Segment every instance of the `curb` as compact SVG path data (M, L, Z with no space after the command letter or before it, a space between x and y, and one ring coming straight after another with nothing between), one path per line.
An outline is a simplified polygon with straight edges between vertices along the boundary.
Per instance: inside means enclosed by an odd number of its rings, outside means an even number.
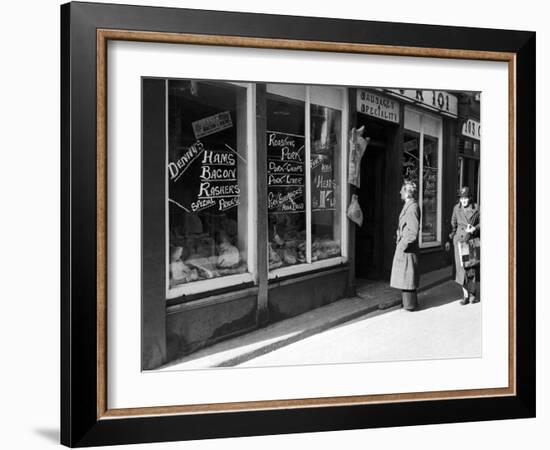
M271 352L329 329L359 317L373 312L378 310L378 305L371 305L346 315L334 320L301 332L293 336L270 344L224 361L212 367L229 367L241 364L255 358Z

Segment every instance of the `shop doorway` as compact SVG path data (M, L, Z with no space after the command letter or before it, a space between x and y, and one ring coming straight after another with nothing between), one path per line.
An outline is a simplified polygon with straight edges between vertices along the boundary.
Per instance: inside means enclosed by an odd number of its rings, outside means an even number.
M367 134L371 139L361 163L361 186L356 191L363 214L364 219L361 227L356 227L355 262L356 279L371 280L377 280L383 277L383 196L385 165L385 157L387 146L386 130L381 126L370 123L366 123Z

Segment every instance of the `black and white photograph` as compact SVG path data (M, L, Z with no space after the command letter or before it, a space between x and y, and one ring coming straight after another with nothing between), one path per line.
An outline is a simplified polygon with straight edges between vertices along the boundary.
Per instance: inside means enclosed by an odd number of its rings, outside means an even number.
M534 33L528 31L269 14L75 2L62 7L62 239L61 441L69 445L121 444L469 422L534 417L533 293L532 172L534 157L529 131L534 117Z
M544 2L499 3L464 0L450 4L434 0L375 2L323 2L222 0L33 0L6 3L2 18L2 174L2 387L3 421L1 449L116 448L148 450L413 449L438 450L546 448L550 423L550 328L546 323L550 308L544 281L550 271L547 192L550 153L544 144L550 104L550 34Z
M408 87L346 86L153 77L143 77L141 82L142 154L142 240L143 308L142 370L174 371L200 369L387 362L482 357L481 223L481 92ZM165 314L148 315L147 304L165 302Z

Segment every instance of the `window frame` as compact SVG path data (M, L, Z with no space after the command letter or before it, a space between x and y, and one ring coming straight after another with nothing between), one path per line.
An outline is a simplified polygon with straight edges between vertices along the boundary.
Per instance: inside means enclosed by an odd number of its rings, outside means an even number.
M257 266L257 235L256 230L257 204L256 181L257 183L256 163L256 83L248 83L217 80L205 80L246 88L246 145L247 167L246 174L247 180L246 185L247 191L247 237L247 272L240 274L229 275L208 279L194 281L170 287L170 253L169 192L168 159L169 151L169 122L168 118L169 106L169 82L174 79L165 79L165 133L166 137L165 142L165 238L165 299L170 300L184 296L200 294L225 288L246 284L252 282L256 285L258 281Z
M348 224L346 220L346 208L349 189L347 183L348 138L349 118L349 92L347 87L312 85L303 85L305 89L304 111L305 117L305 198L306 220L306 258L307 262L278 268L268 271L268 280L272 281L289 276L341 265L348 261ZM329 88L338 91L341 95L341 108L342 116L341 133L340 170L338 174L341 186L339 199L341 203L340 214L340 256L325 259L312 262L312 239L311 182L311 88ZM335 107L331 104L323 104L315 103L321 106ZM282 95L279 91L278 95Z
M405 104L405 117L408 110L409 111L419 116L419 131L408 128L405 119L403 126L404 131L415 132L419 134L419 158L420 162L419 173L418 200L421 212L421 218L419 234L419 248L423 249L427 249L441 246L442 242L442 205L443 191L442 186L443 128L443 121L442 117ZM437 122L438 136L427 135L438 139L438 159L437 168L438 172L437 207L437 215L436 222L437 226L436 241L423 242L422 229L423 207L424 150L424 138L425 130L424 122L425 116Z

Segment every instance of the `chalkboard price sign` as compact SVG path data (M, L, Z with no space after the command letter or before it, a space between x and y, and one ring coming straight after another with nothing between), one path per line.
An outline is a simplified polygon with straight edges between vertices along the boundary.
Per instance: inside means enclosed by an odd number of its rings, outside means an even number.
M268 196L268 213L299 213L305 211L304 193L305 189L305 166L304 162L305 152L305 140L303 136L294 135L272 131L267 131L267 152L268 168L267 172Z

